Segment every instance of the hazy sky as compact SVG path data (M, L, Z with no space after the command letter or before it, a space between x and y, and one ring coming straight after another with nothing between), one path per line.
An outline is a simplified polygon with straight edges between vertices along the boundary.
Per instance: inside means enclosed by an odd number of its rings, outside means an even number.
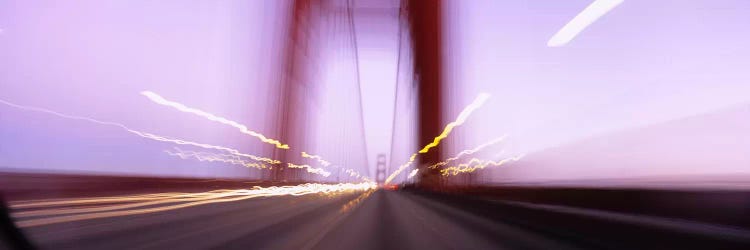
M750 3L742 0L700 1L667 1L627 0L585 29L566 46L547 47L548 39L593 1L589 0L561 1L477 1L446 1L446 80L452 87L446 94L446 124L481 91L493 97L442 145L450 155L508 133L509 142L476 155L487 158L498 158L519 153L534 153L586 139L689 117L750 103L749 41ZM228 127L151 103L138 92L148 90L237 121L262 133L271 134L275 129L266 119L274 115L273 89L279 78L272 66L280 60L281 23L277 19L284 10L277 1L186 2L182 1L81 1L71 5L52 1L0 1L0 99L19 104L46 108L65 113L121 123L135 130L230 147L268 157L273 149ZM347 47L334 51L346 61L330 55L311 67L327 66L314 80L320 82L318 109L322 112L315 129L321 153L372 173L377 153L390 153L398 41L396 9L377 10L373 7L396 7L395 0L382 5L366 0L355 13L364 125L369 169L362 163L361 130L352 121L358 112L354 105L354 65ZM0 167L200 176L259 176L259 172L239 167L182 160L163 153L175 146L136 137L120 128L23 111L0 104ZM653 158L675 154L654 147L643 160L625 168L624 173L653 174L674 168L676 157ZM508 174L500 170L491 170L492 176L524 179L545 174L544 168ZM555 169L570 179L601 171L608 174L602 167L580 168L580 172ZM748 152L743 148L725 148L723 157L738 160ZM725 164L715 172L749 171L747 165ZM675 130L693 133L716 130L710 122L694 122L706 127L702 130ZM395 154L400 161L414 152L400 147ZM731 140L732 136L714 137L705 133L700 138ZM660 141L681 136L666 133ZM406 128L412 121L402 120L399 126ZM396 108L407 115L407 104ZM590 148L591 155L607 155Z
M368 157L371 168L375 167L377 154L384 154L390 159L391 134L396 80L396 70L398 47L398 16L397 1L389 1L393 3L373 6L372 7L384 8L375 11L366 9L355 12L355 24L357 28L357 36L360 64L359 62L360 72L366 135L368 146Z
M133 129L170 137L226 146L259 155L270 155L270 149L263 144L237 133L235 129L224 127L201 118L156 105L138 93L149 89L169 99L179 101L235 120L261 132L271 131L264 119L271 112L269 94L270 78L268 66L279 56L268 52L275 29L273 17L280 9L269 2L226 1L221 3L168 1L150 2L114 1L86 1L64 4L53 1L0 1L0 56L0 98L17 104L48 108L62 113L121 123ZM21 111L4 105L0 107L0 166L14 168L202 176L247 176L255 172L241 167L184 160L166 155L163 150L174 150L175 145L156 142L136 137L116 127L60 118L47 114ZM189 151L196 148L180 147Z
M750 1L647 1L627 0L587 28L568 44L561 47L547 47L547 40L593 1L587 0L573 1L450 1L452 10L448 15L449 37L455 39L449 48L453 53L452 83L462 85L460 95L452 94L453 102L466 104L480 92L489 92L493 98L470 118L459 134L463 134L465 143L454 150L481 144L491 138L504 134L510 135L509 152L533 153L547 148L574 142L593 136L631 129L750 103L750 72L746 70L750 56L750 34L745 27L750 21ZM658 164L645 159L627 173L645 175L658 172L658 168L672 168L675 164L662 161ZM560 170L570 179L588 172L588 168L599 167L579 165L577 169ZM746 165L728 164L722 168L714 168L716 172L750 171ZM721 148L738 158L750 151L744 148ZM546 175L545 171L528 171L515 177L522 179ZM673 154L665 147L663 154L653 153L650 157L672 158ZM608 152L588 151L589 155L578 155L584 161L590 155L604 155ZM502 148L496 148L494 152L486 152L483 157L491 157ZM708 126L701 132L710 133L715 128ZM717 140L731 140L731 137L716 137ZM495 174L502 177L503 171L499 170Z

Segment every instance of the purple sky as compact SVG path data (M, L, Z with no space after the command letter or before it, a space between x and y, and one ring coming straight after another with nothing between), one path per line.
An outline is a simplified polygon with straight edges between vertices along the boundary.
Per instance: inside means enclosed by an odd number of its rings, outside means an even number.
M741 112L730 112L721 117L701 115L750 104L750 71L746 70L750 56L750 34L745 27L750 21L750 4L746 1L646 1L628 0L592 24L564 47L546 47L550 37L593 1L500 1L480 0L472 1L446 1L447 81L454 86L446 96L446 119L452 119L480 92L490 93L493 97L444 143L449 155L504 134L510 135L508 143L477 155L489 159L527 152L529 162L535 162L534 153L544 154L559 146L575 148L586 138L618 138L620 131L647 131L628 135L641 141L660 140L640 160L626 166L584 166L568 171L568 165L525 166L523 171L488 170L484 175L490 180L529 180L544 175L551 178L567 179L674 173L700 173L713 163L710 173L749 173L750 165L744 159L750 150L741 146L720 148L722 155L698 154L676 157L684 132L729 146L744 127L713 134L728 123L741 124L750 118ZM285 4L270 0L209 2L191 1L83 1L65 5L54 1L0 1L0 99L23 105L42 107L65 113L121 123L138 130L235 148L258 155L271 156L271 147L215 123L154 104L138 94L143 89L237 121L261 133L272 134L273 91L277 76L273 75L283 34L279 32ZM333 43L315 43L325 51L319 62L322 69L311 78L319 86L310 129L316 142L309 148L337 164L348 165L373 174L376 153L391 153L390 145L397 56L397 24L395 10L376 15L360 10L355 12L364 125L367 150L364 156L359 125L345 122L357 118L356 91L351 48ZM259 176L260 172L235 166L180 160L162 153L174 146L142 139L115 128L23 111L0 105L0 167L191 176ZM409 144L409 98L400 97L397 125L397 147L392 161L398 165L414 151ZM580 146L587 155L606 155L614 149L627 155L627 143L612 139L612 148ZM688 129L666 122L694 116L699 129ZM395 1L379 4L364 0L358 7L395 7ZM330 41L345 42L342 33L333 33ZM398 93L409 96L409 89L405 83ZM409 74L402 71L401 80L409 80ZM686 166L684 161L702 163Z
M260 2L229 1L220 3L168 1L150 2L110 1L84 1L73 4L63 4L53 1L1 1L0 6L0 26L4 31L0 36L0 98L19 104L48 108L63 113L122 123L132 128L167 136L229 146L261 155L270 153L270 148L240 135L234 131L202 119L153 104L138 93L149 89L170 99L183 102L236 120L258 131L270 130L262 119L268 115L270 69L266 66L277 57L266 48L271 47L278 16L268 13L280 13L280 7L270 1ZM161 152L174 146L141 139L113 128L77 121L64 120L44 114L27 113L2 106L0 165L15 168L48 169L200 176L226 176L247 175L250 171L241 167L191 162L167 156Z
M450 1L452 9L448 16L453 41L449 48L454 56L448 59L456 63L450 67L452 83L462 85L462 93L449 93L453 106L465 105L480 92L489 92L494 96L484 107L475 113L461 130L464 145L453 145L454 151L480 144L501 134L510 134L507 153L530 153L600 135L649 126L672 120L750 103L750 72L746 70L750 56L750 34L745 27L750 21L750 4L746 1L626 1L591 25L564 47L546 47L547 40L592 1L574 1ZM630 166L629 171L620 172L620 177L673 173L708 172L721 173L750 172L750 162L736 160L750 153L750 149L739 147L712 148L734 158L698 159L707 155L681 156L715 165L681 165L674 148L653 148L648 157ZM533 167L509 177L502 169L492 173L493 177L518 180L541 178L619 177L591 174L591 170L608 166L586 166L586 157L608 154L610 149L602 148L574 156L580 159L574 170L560 166L561 176ZM679 129L662 131L660 145L672 145L675 136L704 136L725 125L720 119L699 130L690 130L705 135L681 134ZM715 136L715 140L732 140L732 136ZM503 147L499 147L483 156L490 157ZM733 130L725 133L737 133L742 131Z
M388 1L376 2L360 1L358 5L361 9L355 13L355 24L357 28L357 34L360 64L360 69L366 137L368 145L368 158L371 166L374 170L377 154L386 154L390 160L391 134L395 93L396 70L398 47L398 1Z

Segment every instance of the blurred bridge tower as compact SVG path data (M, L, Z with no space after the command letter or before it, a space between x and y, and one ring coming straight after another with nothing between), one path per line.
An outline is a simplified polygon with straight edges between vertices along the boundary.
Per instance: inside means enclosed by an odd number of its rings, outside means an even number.
M442 118L443 110L443 71L442 12L443 4L442 0L404 0L412 40L413 60L415 81L417 85L418 131L417 140L419 146L426 145L433 141L434 137L441 134L444 122ZM440 174L438 169L427 169L427 164L440 161L442 154L441 147L435 147L425 154L420 154L416 165L420 169L416 182L419 187L432 189L440 187Z
M376 182L380 184L384 183L386 176L388 172L386 165L386 158L385 154L378 154L377 158L376 167Z
M308 45L311 41L310 32L314 27L317 16L313 13L321 5L321 0L292 0L283 51L280 72L280 83L276 98L277 118L275 122L279 140L297 149L305 147L306 142L305 138L307 106L305 102L309 100L306 94L306 89L314 88L312 81L308 81L310 65L314 65L316 58L311 57L313 47ZM274 158L280 160L282 164L274 167L271 173L271 180L276 181L290 181L299 180L304 172L299 169L292 169L284 165L290 162L301 162L301 157L292 151L284 149L275 149Z

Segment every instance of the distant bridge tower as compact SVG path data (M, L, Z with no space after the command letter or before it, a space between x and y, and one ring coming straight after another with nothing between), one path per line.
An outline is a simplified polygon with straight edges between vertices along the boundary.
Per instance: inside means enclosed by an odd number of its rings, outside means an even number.
M386 166L386 158L385 154L378 154L377 156L376 171L376 181L379 183L384 183L384 182L386 178L387 171Z

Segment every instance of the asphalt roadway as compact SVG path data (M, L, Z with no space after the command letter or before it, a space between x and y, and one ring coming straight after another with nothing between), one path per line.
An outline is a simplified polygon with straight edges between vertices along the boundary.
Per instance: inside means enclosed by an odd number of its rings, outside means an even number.
M663 225L672 222L655 219L645 223L611 214L602 215L589 211L566 210L562 208L525 205L416 192L379 190L372 192L327 196L318 194L247 199L241 201L209 204L161 212L68 222L22 228L26 235L38 248L47 249L579 249L583 248L604 249L671 249L675 248L718 249L743 249L748 241L747 233L720 227L701 231L705 225L677 225L688 230L666 230Z

